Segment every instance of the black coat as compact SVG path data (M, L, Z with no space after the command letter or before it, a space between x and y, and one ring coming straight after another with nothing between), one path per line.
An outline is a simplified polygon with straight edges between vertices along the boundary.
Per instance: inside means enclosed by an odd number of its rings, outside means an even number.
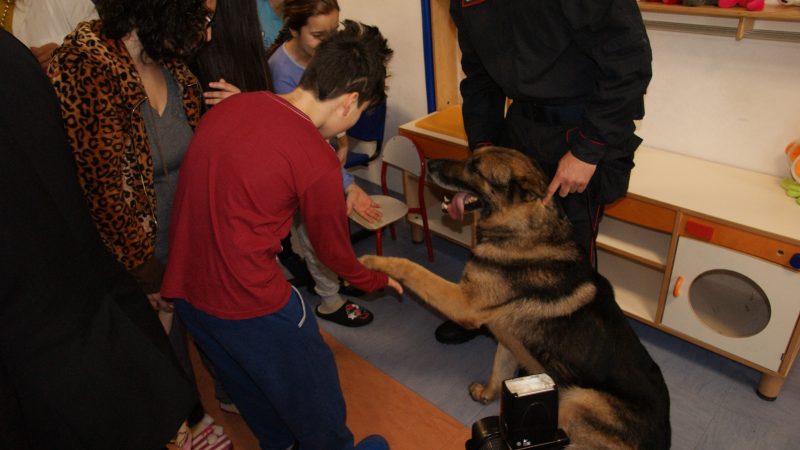
M103 247L77 182L74 161L70 152L54 90L28 49L5 31L0 30L0 276L0 447L14 449L160 449L172 437L197 401L195 391L181 371L156 316L139 287Z
M503 145L522 151L535 159L549 176L553 175L559 160L568 151L584 162L599 165L594 178L602 178L602 203L610 202L625 194L635 151L641 141L634 133L634 121L644 116L643 96L652 76L652 53L640 12L635 0L557 0L535 1L509 0L451 0L450 11L458 32L458 41L462 54L461 65L466 76L460 85L463 100L462 111L470 149L488 144ZM505 115L506 97L515 100Z

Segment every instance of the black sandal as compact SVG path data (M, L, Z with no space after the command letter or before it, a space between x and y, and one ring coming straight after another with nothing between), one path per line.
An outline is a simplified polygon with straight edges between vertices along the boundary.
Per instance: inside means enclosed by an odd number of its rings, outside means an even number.
M341 307L332 313L321 313L318 305L315 309L315 314L320 318L348 327L359 327L367 325L373 321L374 317L372 313L359 305L347 300Z

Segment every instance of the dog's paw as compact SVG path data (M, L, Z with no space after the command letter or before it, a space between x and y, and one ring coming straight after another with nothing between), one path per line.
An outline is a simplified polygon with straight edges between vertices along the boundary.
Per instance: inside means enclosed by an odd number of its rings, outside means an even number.
M370 269L377 270L380 266L379 262L381 257L374 255L365 255L358 258L359 261L365 266Z
M495 399L495 397L485 385L480 383L475 382L475 383L470 384L469 389L470 395L472 399L476 401L481 403L486 404Z
M365 255L358 258L361 263L368 268L374 270L385 272L390 269L389 258L381 256L371 255Z

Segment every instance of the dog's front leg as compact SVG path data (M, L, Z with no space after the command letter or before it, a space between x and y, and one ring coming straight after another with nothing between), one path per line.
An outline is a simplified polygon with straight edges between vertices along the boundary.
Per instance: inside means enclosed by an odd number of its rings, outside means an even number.
M517 360L511 352L503 344L498 343L489 380L486 384L474 383L470 384L469 389L470 395L474 400L485 404L495 399L500 392L502 382L513 377L514 373L518 366Z
M484 322L484 317L470 305L468 300L464 295L460 285L449 281L431 272L422 266L405 258L368 255L358 258L368 268L384 272L418 295L420 299L432 306L450 319L467 326L478 327Z

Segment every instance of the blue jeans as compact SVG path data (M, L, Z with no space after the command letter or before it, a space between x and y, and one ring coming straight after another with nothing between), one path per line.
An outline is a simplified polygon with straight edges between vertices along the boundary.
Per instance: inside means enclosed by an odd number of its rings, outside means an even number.
M354 448L353 437L345 422L346 411L335 362L329 347L323 342L314 314L294 288L287 305L275 313L255 318L242 320L225 320L202 312L183 300L175 301L176 309L197 344L211 360L229 394L260 443L262 449L285 450L297 441L302 450L350 450Z

